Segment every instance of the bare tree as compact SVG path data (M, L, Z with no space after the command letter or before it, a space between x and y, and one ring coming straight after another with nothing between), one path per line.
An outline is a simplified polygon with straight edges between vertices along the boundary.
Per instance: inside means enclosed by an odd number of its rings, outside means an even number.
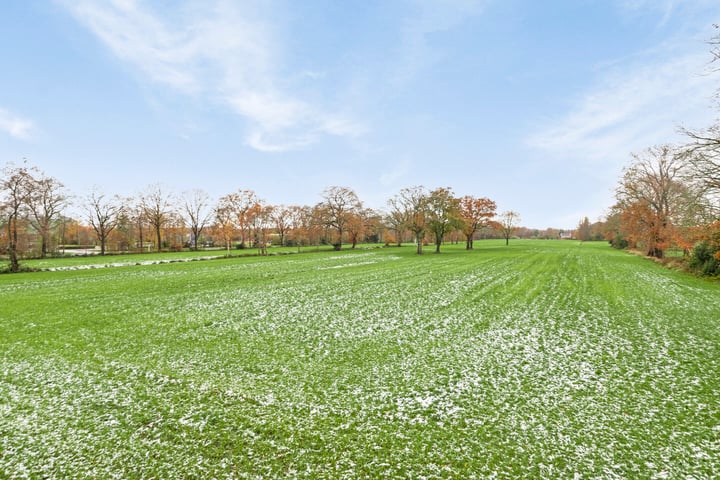
M282 205L277 205L272 210L272 218L275 228L280 240L280 246L284 246L286 237L293 223L293 209L294 208Z
M388 200L388 212L384 217L384 222L389 229L395 231L396 237L396 244L399 248L402 244L402 240L403 234L407 231L409 222L409 211L407 210L405 205L403 205L401 195L398 195Z
M701 131L690 131L686 130L685 133L691 138L691 142L685 146L683 157L690 168L689 174L694 181L698 181L706 190L710 194L716 196L720 195L720 124Z
M268 205L259 200L248 212L248 216L252 231L253 245L257 248L260 255L267 255L267 249L269 241L269 236L273 223L272 215L273 207Z
M713 203L716 216L720 216L720 122L705 129L697 130L681 129L691 140L684 148L684 157L690 168L689 173L690 177L684 180L697 183L704 188L704 192ZM720 33L713 36L708 43L710 47L711 58L709 72L720 72ZM716 100L720 101L720 88L716 93ZM714 24L715 29L720 29L720 25Z
M342 187L334 186L327 189L323 193L324 202L322 204L326 214L325 218L326 224L337 232L337 239L334 243L334 248L339 251L342 247L343 237L347 226L353 215L363 207L356 193L351 189L347 187Z
M684 163L681 156L672 146L663 145L649 148L640 154L633 154L634 162L624 169L623 176L616 190L617 209L622 212L621 226L632 240L641 242L645 247L649 256L660 258L664 257L664 250L669 247L672 234L673 218L681 209L682 202L687 201L688 188L682 183Z
M94 189L89 196L86 203L86 209L88 220L95 233L100 245L101 250L100 255L105 255L107 242L108 238L111 233L119 224L122 219L124 211L122 200L117 196L108 199L104 194Z
M145 245L145 229L148 224L141 196L137 198L127 198L127 205L130 205L129 209L129 216L128 220L132 223L136 234L135 238L136 246L141 252L144 251Z
M149 187L147 191L141 196L141 207L145 218L153 229L155 234L157 244L156 249L160 251L162 244L162 231L167 222L169 221L172 210L172 205L171 196L164 192L158 183Z
M241 236L240 241L240 247L245 248L246 244L251 238L251 210L260 200L253 190L239 190L230 194L225 197L227 204L232 206L235 217L236 224Z
M191 234L191 242L193 250L198 250L198 242L204 229L210 222L212 218L212 212L210 198L206 192L198 189L183 193L181 215L186 225L190 228Z
M400 218L406 219L406 228L412 232L416 242L418 254L422 254L425 234L428 227L428 199L429 195L426 188L422 186L415 186L413 187L403 188L389 203L392 209L396 209L396 215Z
M520 216L518 212L509 210L511 211L506 211L500 214L499 219L500 232L505 240L507 245L509 245L509 240L513 233L518 228L520 220Z
M36 174L30 176L30 194L28 198L28 205L30 212L30 223L40 236L41 241L40 258L46 258L51 242L51 233L53 224L58 218L62 211L68 204L68 195L65 193L63 184L53 177L48 177L42 172L36 170Z
M221 197L214 209L214 221L215 229L223 239L228 256L230 254L231 244L233 238L237 230L236 228L234 207L229 196Z
M8 164L2 171L2 177L0 181L0 210L7 229L7 251L10 261L9 270L14 273L20 271L18 243L19 222L27 216L28 204L32 191L33 178L31 172L35 170L26 166L16 167Z

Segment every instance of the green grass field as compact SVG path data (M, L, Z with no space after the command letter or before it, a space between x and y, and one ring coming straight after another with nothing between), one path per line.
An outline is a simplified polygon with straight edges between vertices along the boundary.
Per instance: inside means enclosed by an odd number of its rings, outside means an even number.
M60 257L48 257L44 259L26 259L21 262L22 266L30 269L41 270L57 270L102 268L110 266L126 266L181 262L222 257L234 257L257 256L259 252L254 248L225 250L216 248L196 251L162 252L110 254L103 256L97 254L89 255L80 255ZM332 250L331 246L314 246L310 247L269 247L268 252L269 256L300 253L312 253ZM360 246L357 248L366 248L369 246ZM380 245L372 245L373 249Z
M442 254L415 255L412 247L60 271L0 276L0 478L720 478L720 285L673 272L644 259L610 249L604 244L553 241L477 242L473 252L446 245Z

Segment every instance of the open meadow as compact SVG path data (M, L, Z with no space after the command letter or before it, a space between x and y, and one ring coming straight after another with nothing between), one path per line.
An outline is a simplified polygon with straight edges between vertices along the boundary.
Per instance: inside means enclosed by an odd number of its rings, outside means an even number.
M446 244L441 254L415 255L413 246L362 250L0 275L0 478L716 478L720 477L720 285L681 274L600 243L543 241L481 241L470 251Z

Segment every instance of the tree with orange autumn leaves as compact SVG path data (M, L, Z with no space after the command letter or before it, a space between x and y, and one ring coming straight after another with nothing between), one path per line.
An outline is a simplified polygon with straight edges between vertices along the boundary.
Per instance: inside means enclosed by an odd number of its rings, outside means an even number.
M627 245L642 248L649 257L663 258L668 248L676 247L682 249L685 255L691 257L689 264L697 263L696 255L701 250L706 257L709 251L720 260L720 124L701 130L682 129L689 139L687 144L679 146L662 145L651 147L638 154L633 154L633 162L625 169L616 189L616 203L606 221L608 240L621 249ZM720 35L716 35L710 42L712 58L711 63L720 61ZM711 269L704 268L702 273L707 274Z
M496 203L490 199L482 197L478 198L470 195L466 195L459 199L459 211L462 229L463 233L466 238L466 249L469 250L473 248L473 240L476 233L479 229L490 224L491 219L496 215Z
M666 250L672 246L678 246L688 251L696 240L696 227L703 224L703 219L707 217L703 193L687 176L688 166L684 150L668 145L662 145L649 148L638 154L633 154L633 163L624 169L622 177L616 190L617 203L614 207L620 218L619 232L631 243L644 249L647 255L656 258L663 258Z
M326 189L323 193L323 201L319 206L324 213L324 223L330 228L336 231L337 235L333 243L336 250L341 250L344 235L349 225L356 217L362 208L362 204L354 190L347 187L333 186Z

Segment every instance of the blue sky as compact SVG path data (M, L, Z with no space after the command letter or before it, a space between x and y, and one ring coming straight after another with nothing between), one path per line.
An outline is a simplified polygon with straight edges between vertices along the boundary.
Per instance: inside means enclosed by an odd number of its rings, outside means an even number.
M96 186L110 194L134 195L159 182L168 193L201 188L216 198L239 189L251 189L271 204L314 204L328 185L350 186L369 207L379 208L404 186L451 187L456 194L491 197L501 210L518 210L526 227L574 228L584 215L596 220L612 203L613 189L632 152L660 143L682 141L678 126L706 127L718 118L711 99L720 82L720 73L708 75L709 48L705 42L718 32L711 24L720 22L718 0L547 0L437 0L282 0L250 1L31 0L0 2L0 164L27 159L61 181L80 199Z

